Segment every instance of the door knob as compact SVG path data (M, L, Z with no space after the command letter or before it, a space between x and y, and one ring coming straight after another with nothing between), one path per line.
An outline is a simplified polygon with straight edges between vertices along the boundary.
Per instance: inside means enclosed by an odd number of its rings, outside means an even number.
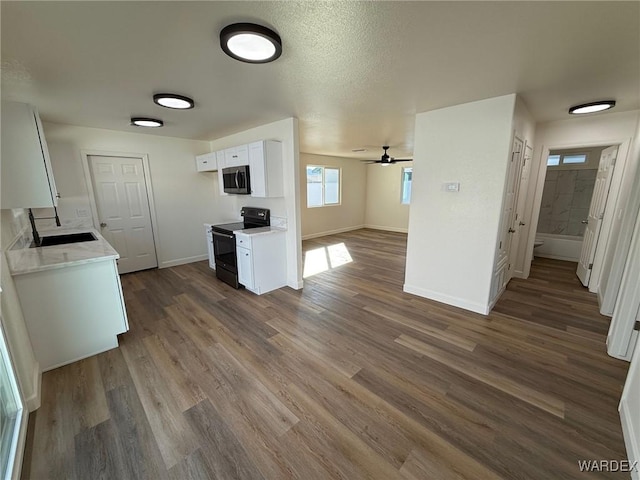
M508 231L508 233L515 233L516 230L512 228L509 228Z
M580 222L583 224L588 224L588 220L584 220Z
M107 224L103 222L104 223L100 223L100 227L103 228L104 228L108 225Z
M522 222L519 222L520 227L521 226L525 226L526 224Z

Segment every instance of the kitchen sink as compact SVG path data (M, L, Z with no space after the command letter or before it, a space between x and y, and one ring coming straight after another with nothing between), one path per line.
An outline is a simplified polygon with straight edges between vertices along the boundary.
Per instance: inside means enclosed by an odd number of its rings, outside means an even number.
M78 233L57 235L45 236L41 238L41 247L59 245L83 242L92 241L96 241L97 239L93 233L89 232L81 232L83 233ZM36 247L32 243L31 248Z

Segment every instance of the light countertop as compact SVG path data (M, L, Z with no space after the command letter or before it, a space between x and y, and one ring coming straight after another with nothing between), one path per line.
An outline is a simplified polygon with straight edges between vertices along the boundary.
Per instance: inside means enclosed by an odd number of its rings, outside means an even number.
M285 232L287 229L272 226L263 227L246 229L237 230L232 233L237 234L242 234L250 236L262 235L276 233L281 232Z
M19 239L5 252L11 274L16 275L24 274L108 260L119 259L119 254L96 230L89 228L74 229L62 228L39 232L41 237L75 233L92 232L98 240L76 243L33 248L29 248L31 241L31 235Z

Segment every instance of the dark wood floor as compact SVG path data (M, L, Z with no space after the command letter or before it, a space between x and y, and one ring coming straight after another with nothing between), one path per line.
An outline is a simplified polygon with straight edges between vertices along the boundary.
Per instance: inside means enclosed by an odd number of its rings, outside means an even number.
M349 260L339 244L343 243L354 261L305 279L305 290L282 289L263 296L235 290L216 280L205 262L126 275L122 279L131 328L117 349L46 373L43 377L43 403L31 422L23 478L44 479L361 479L526 479L625 478L625 474L580 473L578 459L625 459L625 454L617 408L628 364L608 357L604 351L608 319L598 314L596 300L575 279L575 264L549 260L535 260L530 280L513 280L492 313L486 317L402 293L406 235L364 230L304 242L304 248L329 265Z

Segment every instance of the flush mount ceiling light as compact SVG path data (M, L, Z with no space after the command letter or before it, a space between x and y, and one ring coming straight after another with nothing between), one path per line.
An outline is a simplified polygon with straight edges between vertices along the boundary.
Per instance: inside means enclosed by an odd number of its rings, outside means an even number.
M190 109L194 107L194 102L191 98L184 96L175 94L167 93L161 93L153 95L153 100L156 104L167 108L176 109Z
M142 127L163 127L163 121L156 119L144 117L131 117L131 125Z
M579 105L574 106L569 109L569 114L585 114L598 112L606 110L613 108L617 103L613 100L606 100L604 101L592 102L590 103Z
M225 26L220 33L220 44L223 51L231 57L237 60L249 63L267 63L275 60L282 54L282 47L281 40L278 34L270 29L259 25L248 23L239 23Z

